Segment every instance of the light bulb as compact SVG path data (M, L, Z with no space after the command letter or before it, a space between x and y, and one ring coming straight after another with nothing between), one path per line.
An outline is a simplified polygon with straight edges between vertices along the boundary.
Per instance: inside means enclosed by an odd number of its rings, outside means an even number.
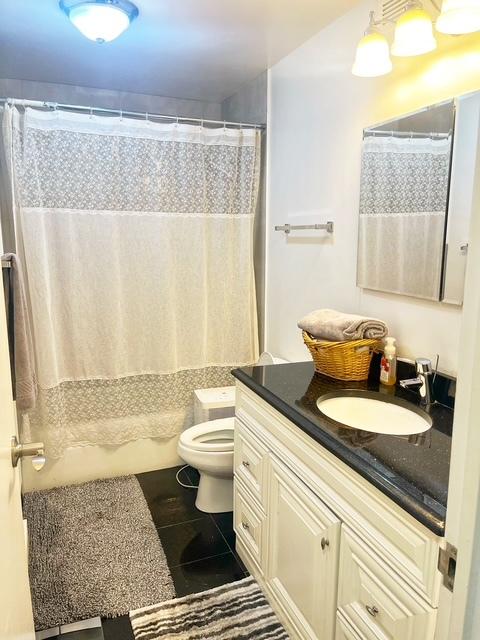
M369 29L366 34L360 41L357 47L355 59L352 69L352 73L357 76L364 77L374 77L388 74L392 69L392 63L390 58L388 41L385 36L373 29Z
M398 19L396 23L394 40L391 50L392 55L399 56L414 56L423 54L431 51L435 49L437 45L433 32L432 20L430 16L419 3L413 2L407 8L407 9Z
M480 0L443 0L441 13L436 23L436 29L442 33L454 35L458 35L476 32L480 29Z
M127 0L88 0L84 1L70 0L60 0L60 6L74 25L84 36L93 41L100 43L112 41L123 33L129 26L131 22L138 14L138 9Z

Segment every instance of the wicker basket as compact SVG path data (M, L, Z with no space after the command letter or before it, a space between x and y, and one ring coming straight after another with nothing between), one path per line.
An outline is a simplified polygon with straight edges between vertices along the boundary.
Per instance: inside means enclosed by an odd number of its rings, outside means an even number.
M335 342L320 340L313 337L303 330L303 339L312 356L316 371L335 379L344 380L364 380L368 379L370 364L374 349L380 344L376 339L364 339L360 340Z

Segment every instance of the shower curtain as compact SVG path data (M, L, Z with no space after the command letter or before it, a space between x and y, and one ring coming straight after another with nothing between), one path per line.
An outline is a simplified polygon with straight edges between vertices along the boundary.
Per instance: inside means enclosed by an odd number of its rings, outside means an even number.
M367 288L398 293L435 300L439 299L447 204L451 146L451 137L440 139L385 136L367 136L363 144L359 234L358 285Z
M253 220L259 181L259 132L252 130L217 129L57 111L49 112L27 109L24 114L11 107L7 116L11 125L17 247L25 262L34 337L39 394L37 409L24 417L24 427L33 440L44 440L49 456L58 457L70 446L118 444L144 437L171 437L190 424L193 389L231 384L230 368L253 363L258 357L257 322L252 247Z

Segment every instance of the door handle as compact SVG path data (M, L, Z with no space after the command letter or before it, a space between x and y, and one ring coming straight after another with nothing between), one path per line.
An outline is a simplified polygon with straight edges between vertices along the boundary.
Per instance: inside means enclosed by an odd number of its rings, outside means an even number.
M41 442L20 444L16 436L12 436L11 441L11 459L13 467L17 467L19 459L25 457L32 457L32 466L36 471L40 471L46 463L46 459L44 449L44 444Z

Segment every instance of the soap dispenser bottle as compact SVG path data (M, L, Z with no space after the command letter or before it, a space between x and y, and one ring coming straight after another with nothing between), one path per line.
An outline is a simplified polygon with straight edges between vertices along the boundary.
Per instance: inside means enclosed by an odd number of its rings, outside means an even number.
M380 382L385 385L390 386L395 384L396 380L396 368L397 362L396 355L395 338L391 337L386 337L385 342L384 353L381 359L380 368Z

